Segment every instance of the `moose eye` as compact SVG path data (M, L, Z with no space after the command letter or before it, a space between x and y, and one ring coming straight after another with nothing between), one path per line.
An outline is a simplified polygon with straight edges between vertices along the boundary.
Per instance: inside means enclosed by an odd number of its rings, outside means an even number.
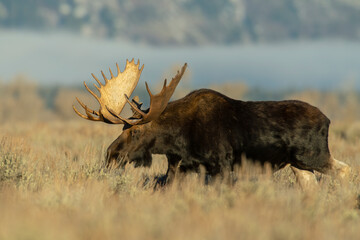
M139 132L140 131L136 129L131 132L132 137L135 137Z

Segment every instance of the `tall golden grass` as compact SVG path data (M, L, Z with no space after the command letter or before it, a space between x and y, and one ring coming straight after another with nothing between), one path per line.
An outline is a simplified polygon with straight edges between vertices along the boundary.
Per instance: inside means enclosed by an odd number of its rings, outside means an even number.
M360 133L354 129L359 125L358 110L353 108L335 95L330 99L342 105L334 107L329 107L330 101L318 102L324 97L314 97L307 100L327 110L328 115L334 114L335 118L330 129L329 145L333 156L353 166L353 172L348 184L341 185L336 179L318 174L320 188L317 192L308 193L300 190L290 169L286 168L275 173L248 162L236 171L239 180L232 186L218 181L210 185L205 185L202 177L195 174L189 174L169 187L153 191L154 182L151 180L157 175L165 173L167 165L164 156L156 155L152 167L148 169L128 166L125 172L115 171L106 171L101 167L107 146L121 133L121 127L91 122L69 116L66 109L72 110L68 99L75 93L64 91L55 102L57 111L47 109L39 96L35 93L22 97L18 94L1 92L0 139L0 239L266 239L358 239L360 235L360 207L358 201L360 190ZM299 93L296 98L306 97L309 93ZM352 117L336 115L348 112ZM44 111L49 114L47 118L41 117ZM314 96L322 95L314 92Z

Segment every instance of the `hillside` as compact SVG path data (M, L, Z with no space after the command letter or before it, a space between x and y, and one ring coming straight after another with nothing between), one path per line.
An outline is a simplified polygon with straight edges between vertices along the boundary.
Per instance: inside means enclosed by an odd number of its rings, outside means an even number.
M27 1L15 0L0 0L0 29L17 29L44 30L51 31L55 30L72 31L84 35L102 38L109 38L124 39L135 42L142 42L154 45L187 45L210 44L233 44L251 42L267 42L304 39L332 38L341 39L360 39L360 0L271 0L267 1L255 0L226 0L222 1L210 0L176 0L172 1L160 0L155 1L137 0L133 1L117 0L94 1L88 0L68 0L64 1L46 0Z

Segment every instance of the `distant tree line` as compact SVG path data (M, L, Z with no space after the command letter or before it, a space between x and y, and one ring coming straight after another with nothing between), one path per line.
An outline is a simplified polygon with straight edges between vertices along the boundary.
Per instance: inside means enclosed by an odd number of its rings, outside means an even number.
M0 82L0 122L29 121L70 120L82 120L73 112L72 105L77 103L74 97L77 97L87 104L90 108L97 110L99 106L95 98L88 93L83 86L75 87L45 86L40 86L35 83L26 76L19 75L7 83ZM332 120L345 119L353 121L360 119L360 93L349 90L345 91L328 92L311 90L299 91L292 90L270 91L265 89L251 88L242 83L225 83L217 85L213 85L209 87L233 98L244 100L272 100L295 99L302 100L320 108ZM144 102L144 110L149 106L149 96L144 86L138 86L134 94L139 96L141 101ZM180 86L176 91L174 95L174 99L180 98L191 92L192 89ZM124 112L125 116L131 116L131 112L128 105ZM161 89L157 87L153 91ZM75 105L80 109L80 105Z

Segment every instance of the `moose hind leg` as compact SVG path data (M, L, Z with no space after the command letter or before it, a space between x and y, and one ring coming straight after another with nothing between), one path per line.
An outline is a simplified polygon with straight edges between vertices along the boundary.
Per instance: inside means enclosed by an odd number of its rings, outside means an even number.
M303 190L305 191L314 190L318 187L318 183L316 177L313 172L308 170L304 170L291 166L291 168L293 172L294 173L298 183L302 189Z

